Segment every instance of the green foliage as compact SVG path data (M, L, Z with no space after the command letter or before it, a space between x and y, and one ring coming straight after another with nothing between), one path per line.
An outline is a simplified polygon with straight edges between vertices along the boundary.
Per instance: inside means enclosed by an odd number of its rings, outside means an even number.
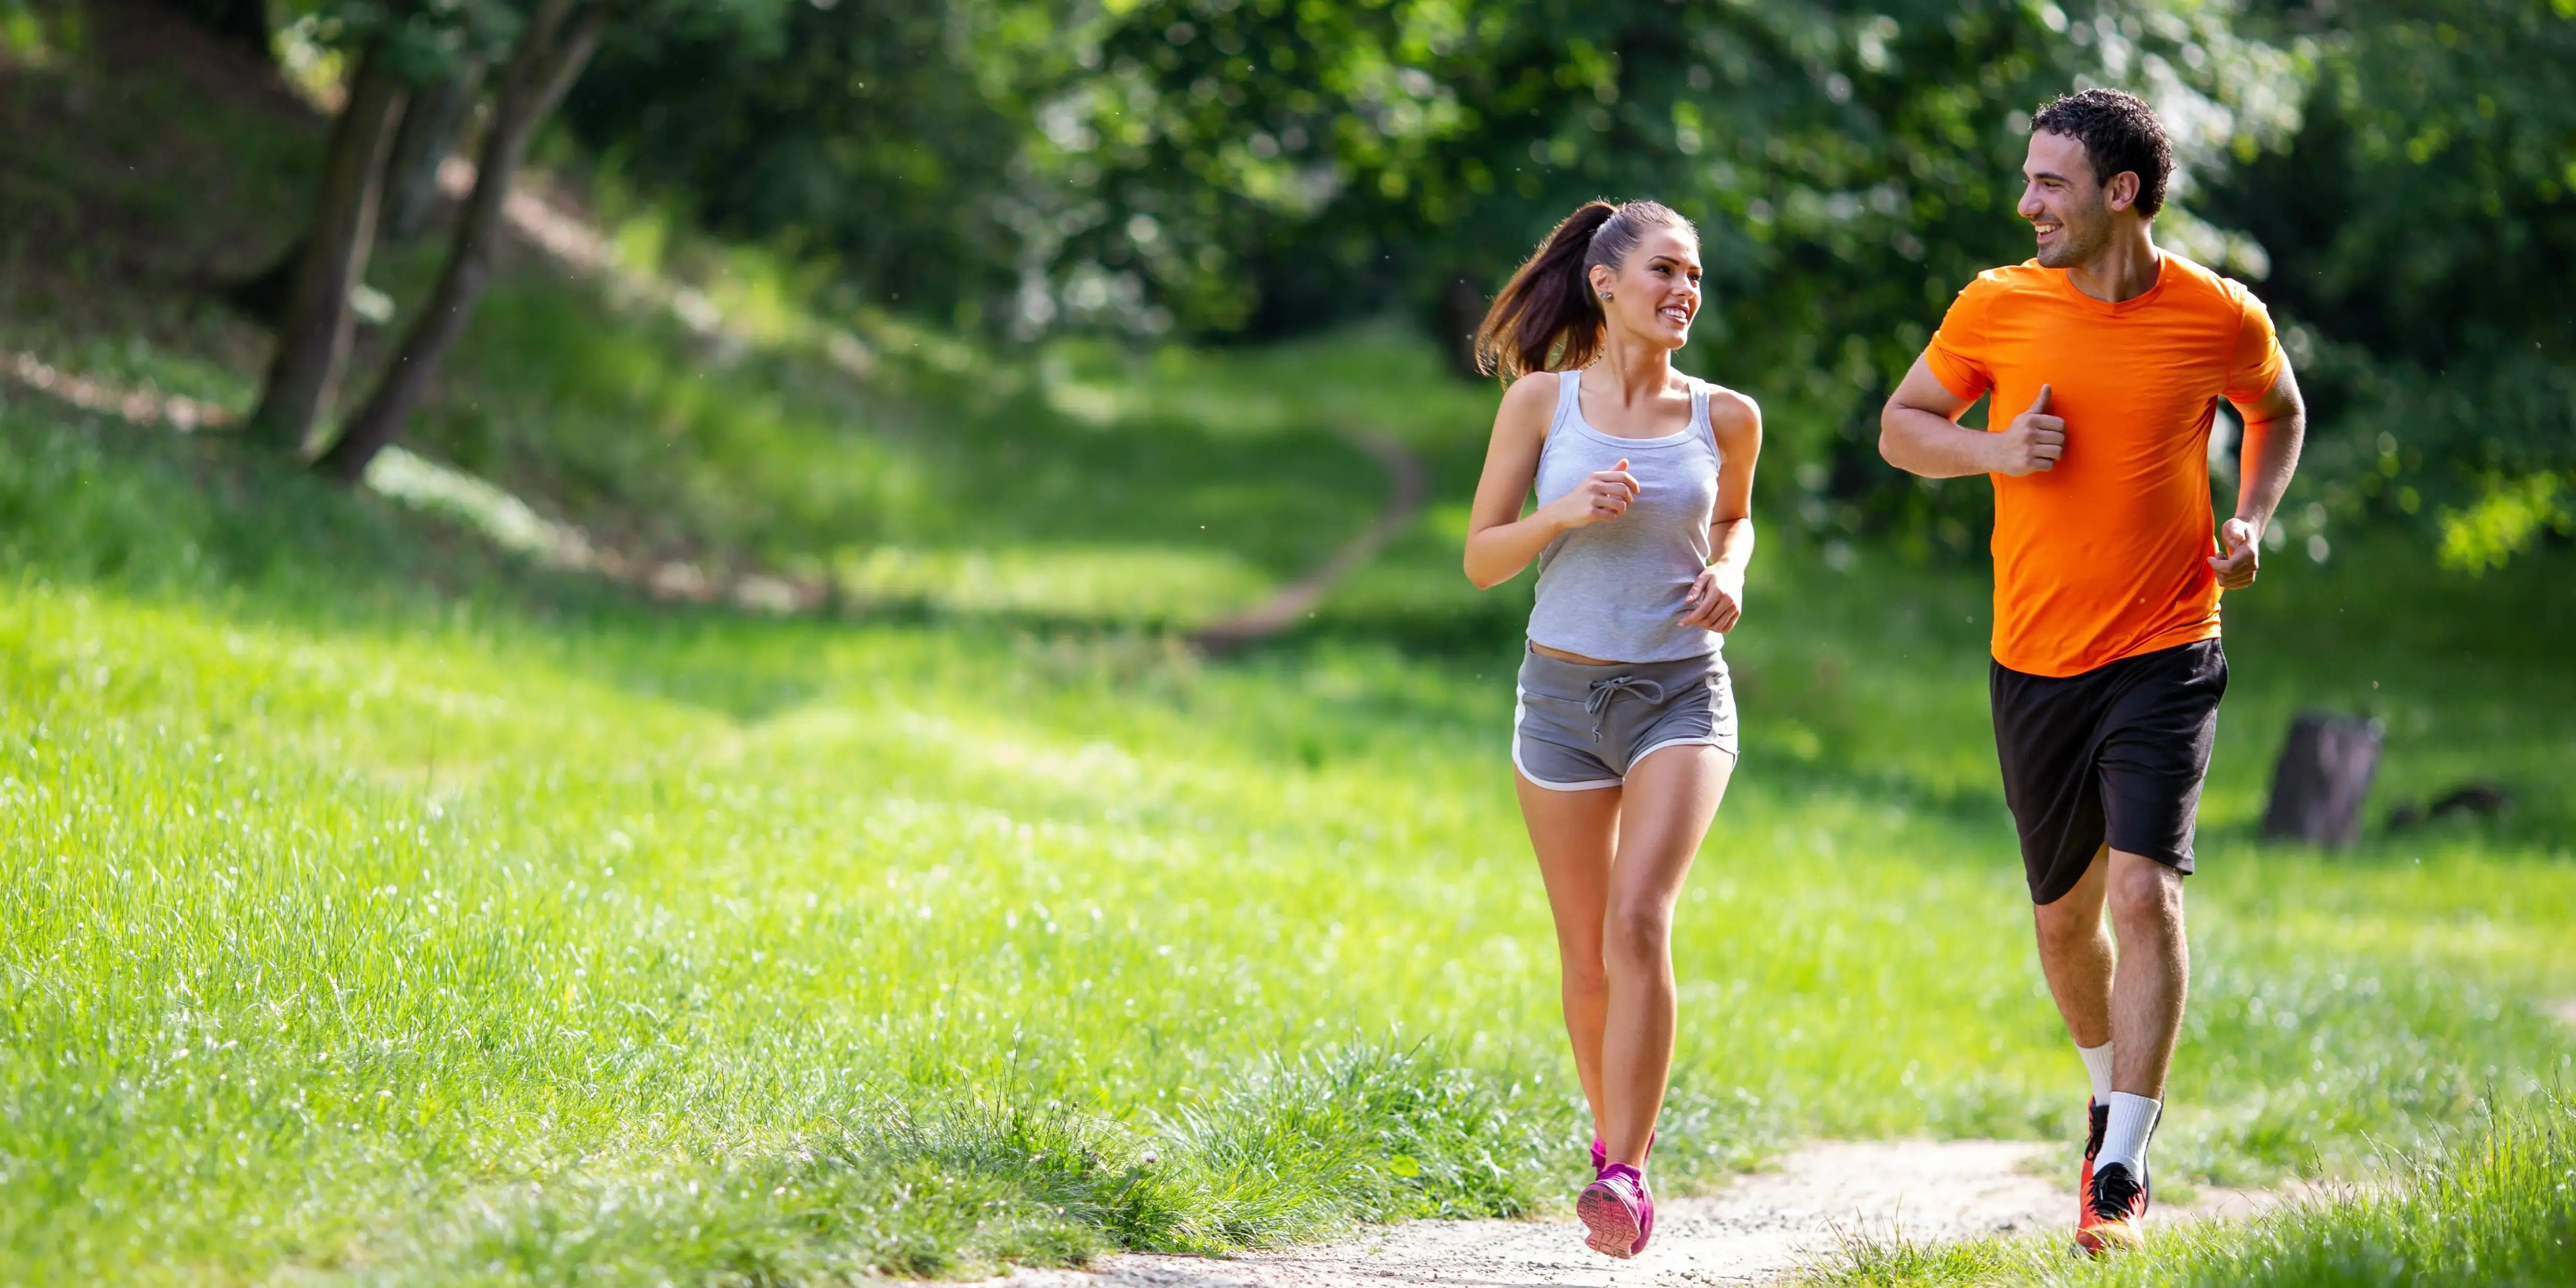
M419 85L454 73L469 62L503 57L524 26L528 6L518 0L300 0L287 6L302 33L313 45L350 55L375 48L387 67L407 81Z
M2188 175L2164 235L2185 252L2253 279L2291 328L2319 415L2297 535L2372 513L2439 525L2459 567L2482 567L2576 523L2543 479L2576 463L2576 380L2556 285L2576 273L2576 174L2568 174L2573 20L2540 0L2396 0L2326 9L2161 3L1832 5L1508 4L1432 0L1361 7L1163 0L1100 9L982 0L937 8L797 10L786 41L630 32L574 108L583 138L722 228L832 256L864 296L1023 336L1069 325L1137 334L1279 334L1387 310L1427 315L1454 279L1488 290L1559 214L1591 196L1654 195L1701 220L1714 292L1694 362L1771 406L1774 495L1808 527L1967 553L1985 521L1982 489L1925 489L1882 469L1872 449L1875 409L1961 283L2028 250L2013 208L2024 114L2053 94L2091 79L2141 87L2171 116Z
M2547 0L2363 0L2334 7L2331 22L2302 7L2275 16L2282 38L2296 41L2315 68L2300 130L2285 148L2247 153L2212 191L2209 212L2261 239L2274 268L2260 287L2276 309L2308 330L2305 364L2318 422L2307 469L2317 480L2310 494L2344 521L2377 516L2438 525L2448 564L2473 570L2499 563L2543 537L2576 534L2576 513L2559 481L2576 469L2576 315L2566 307L2566 283L2576 280L2576 12Z
M694 224L733 237L776 240L798 255L831 265L841 280L843 301L895 304L942 321L999 317L1030 264L1021 246L1033 225L1058 217L1055 195L1032 181L1023 153L1031 95L1044 90L1050 33L1041 9L1003 4L799 4L755 23L681 11L667 21L614 27L563 112L573 131L631 179L673 196Z
M1274 337L1388 312L1438 319L1459 282L1488 291L1556 217L1586 197L1653 195L1700 219L1712 274L1694 366L1765 401L1775 459L1765 503L1811 530L1967 555L1987 520L1984 489L1925 487L1883 468L1873 450L1876 408L1961 283L2029 246L2012 208L2025 113L2058 91L2099 80L2145 91L2171 119L2186 176L2161 232L2167 244L2253 281L2285 324L2315 404L2316 436L2288 527L2302 540L2364 520L2416 524L2448 550L2448 569L2480 569L2575 532L2576 343L2558 285L2576 277L2576 22L2556 0L2370 0L2327 6L2256 0L2129 0L1732 4L1455 0L1329 6L1270 0L961 0L909 5L668 2L631 10L567 108L574 135L618 179L725 236L771 242L831 280L830 307L889 306L973 333L1029 339L1071 328L1135 337ZM505 46L523 6L503 0L308 0L293 11L324 44L384 37L418 75Z
M351 53L373 47L402 78L419 85L456 73L470 63L496 63L506 58L538 5L532 0L284 0L280 7L305 38L317 46ZM696 31L721 31L735 39L756 42L773 41L790 0L605 0L627 24L650 29L676 23ZM203 10L238 5L236 0L177 0L184 6Z

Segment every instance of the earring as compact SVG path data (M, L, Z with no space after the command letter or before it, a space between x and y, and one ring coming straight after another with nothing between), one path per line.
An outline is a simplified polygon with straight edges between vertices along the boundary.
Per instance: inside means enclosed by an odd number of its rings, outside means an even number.
M1599 299L1604 302L1612 301L1613 295L1609 292L1600 292Z

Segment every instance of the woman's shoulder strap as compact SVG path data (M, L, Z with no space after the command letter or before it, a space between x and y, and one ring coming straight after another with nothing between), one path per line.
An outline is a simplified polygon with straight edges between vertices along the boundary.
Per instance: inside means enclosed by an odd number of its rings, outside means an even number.
M1684 374L1690 392L1691 400L1691 425L1698 429L1713 450L1718 450L1711 410L1711 399L1718 386L1696 377Z
M1556 372L1558 383L1557 411L1555 423L1561 423L1570 415L1579 415L1581 368L1568 368Z

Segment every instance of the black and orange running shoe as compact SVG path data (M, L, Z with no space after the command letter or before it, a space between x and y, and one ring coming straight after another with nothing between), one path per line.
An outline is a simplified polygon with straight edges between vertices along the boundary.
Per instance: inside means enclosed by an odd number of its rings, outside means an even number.
M2144 1218L2150 1202L2147 1184L2122 1162L2103 1165L2094 1171L2089 1196L2075 1236L2078 1248L2096 1258L2108 1251L2137 1249L2144 1243Z
M2079 1210L2079 1229L2084 1224L2084 1214L2090 1210L2094 1163L2104 1141L2108 1122L2109 1106L2088 1098L2088 1132L2079 1172L2078 1196Z

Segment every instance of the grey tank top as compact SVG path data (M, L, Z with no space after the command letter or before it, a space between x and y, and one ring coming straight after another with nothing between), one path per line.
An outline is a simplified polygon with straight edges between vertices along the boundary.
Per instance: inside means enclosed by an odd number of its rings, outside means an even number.
M1526 634L1533 643L1605 661L1655 663L1717 653L1723 638L1713 631L1676 625L1687 610L1685 596L1710 557L1710 529L1721 463L1709 417L1710 385L1693 379L1690 421L1680 433L1654 438L1630 438L1605 434L1585 422L1579 406L1580 372L1568 370L1559 376L1560 397L1539 458L1534 487L1541 506L1565 495L1592 473L1611 469L1624 457L1642 493L1620 517L1573 530L1553 540L1540 556L1536 598Z

